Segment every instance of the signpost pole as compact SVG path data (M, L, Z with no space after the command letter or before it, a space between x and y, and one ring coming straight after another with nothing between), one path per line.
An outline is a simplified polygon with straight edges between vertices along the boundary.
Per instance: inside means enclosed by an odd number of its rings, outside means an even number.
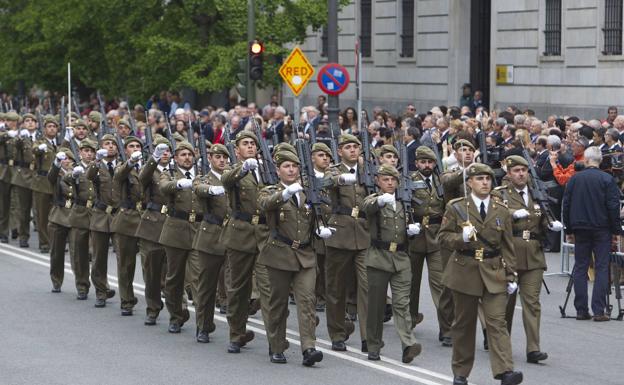
M300 121L301 112L300 109L300 100L299 96L295 96L294 100L293 113L293 122L296 124L302 123ZM294 126L293 129L295 129Z

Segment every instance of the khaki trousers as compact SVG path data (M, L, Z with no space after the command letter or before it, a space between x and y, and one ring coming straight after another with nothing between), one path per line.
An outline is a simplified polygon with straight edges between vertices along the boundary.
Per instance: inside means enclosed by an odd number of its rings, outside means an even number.
M194 249L190 254L188 264L192 292L196 313L196 323L198 331L210 332L215 329L214 320L214 314L216 294L220 273L225 257L206 253Z
M164 247L157 243L143 239L139 239L139 250L141 257L141 261L143 276L145 287L146 315L157 318L164 305L161 296L163 285L162 279L163 271L166 273L166 253Z
M506 317L507 326L510 334L511 334L512 321L518 292L522 303L522 315L524 328L526 336L526 352L528 353L536 351L540 351L540 337L539 332L540 328L541 312L540 295L544 270L539 269L524 271L518 271L518 280L519 290L509 297L507 306Z
M118 281L119 291L121 303L121 309L132 309L138 301L134 294L133 282L136 268L136 257L139 250L138 243L138 238L121 234L115 234L114 240L116 244Z
M96 297L99 299L108 299L106 293L109 287L107 275L108 263L108 256L109 244L112 234L98 231L91 231L91 235L93 243L93 259L91 267L91 281L96 291Z
M165 246L167 269L167 274L165 286L165 303L170 316L170 324L176 324L181 326L184 322L185 318L185 307L184 291L186 272L187 261L192 251L188 250Z
M64 275L65 247L68 241L70 231L69 227L62 226L55 223L49 222L48 225L48 230L51 240L50 247L50 276L53 286L59 288L62 286ZM70 243L70 253L72 247Z
M70 248L70 258L72 269L74 273L76 282L76 288L79 293L88 293L90 288L89 275L89 230L87 229L71 228L70 235L70 245L74 246Z
M16 217L16 222L19 240L23 240L28 241L30 237L30 227L32 204L32 190L19 186L14 185L12 188L17 198L15 207Z
M51 194L47 194L39 192L33 192L33 203L35 209L38 233L39 243L39 248L44 248L49 246L49 242L50 236L48 232L48 218L52 203L53 196Z

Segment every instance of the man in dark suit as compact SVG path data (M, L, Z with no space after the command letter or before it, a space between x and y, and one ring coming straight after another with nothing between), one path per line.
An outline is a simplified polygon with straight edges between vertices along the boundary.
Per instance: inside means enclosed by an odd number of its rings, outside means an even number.
M416 149L421 145L419 140L420 134L418 128L414 127L410 127L405 131L404 142L406 144L407 150L409 170L412 172L417 171L416 162Z
M591 304L594 321L609 321L609 316L604 312L607 306L606 300L609 284L609 265L612 235L618 236L622 231L620 221L620 192L617 185L611 176L598 168L603 158L600 149L596 147L589 147L584 153L586 169L575 174L566 185L563 200L563 220L566 227L566 233L572 236L575 243L575 264L573 274L575 296L574 303L577 313L576 320L585 320L591 318L588 307L587 280L587 274L593 251L594 257L595 279Z

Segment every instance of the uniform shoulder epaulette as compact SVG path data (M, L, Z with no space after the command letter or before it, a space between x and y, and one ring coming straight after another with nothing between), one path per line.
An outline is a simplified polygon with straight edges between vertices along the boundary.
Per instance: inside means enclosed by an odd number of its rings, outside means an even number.
M507 189L509 187L506 185L500 185L502 186L495 187L494 190L498 191Z
M507 200L505 200L503 196L496 194L492 194L491 196L495 202L506 207L508 207L508 203Z
M458 197L453 199L448 202L449 205L454 204L454 203L462 201L465 198L463 197Z

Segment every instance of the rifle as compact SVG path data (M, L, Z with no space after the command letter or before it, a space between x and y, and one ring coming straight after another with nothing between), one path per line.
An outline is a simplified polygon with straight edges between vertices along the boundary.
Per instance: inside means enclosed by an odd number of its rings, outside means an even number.
M317 178L315 172L313 164L311 160L311 153L310 148L304 139L296 139L295 144L299 157L301 163L300 168L300 176L305 192L307 202L314 210L315 220L317 224L320 222L325 226L327 226L322 210L322 204L326 204L329 205L331 203L327 197L322 195L323 187L323 181Z
M372 160L370 150L370 146L368 134L368 131L364 130L365 131L361 131L360 139L361 139L363 150L363 156L364 160L363 165L363 177L364 181L359 181L364 184L368 195L373 194L376 190L374 179L375 171L376 169Z
M412 202L415 202L418 206L422 205L423 201L412 195L415 190L427 188L426 182L420 181L414 181L412 180L407 162L408 158L407 147L404 143L398 141L394 143L399 153L399 160L401 167L401 173L400 182L397 195L399 201L403 203L405 213L409 223L413 223L413 217Z
M260 149L262 157L262 164L260 168L260 172L264 183L269 185L273 185L277 184L279 180L276 169L275 165L272 160L270 151L266 142L261 135L261 129L254 117L252 116L251 118L253 126L260 145Z
M481 156L481 163L486 164L488 164L488 158L486 142L485 138L486 134L484 130L481 130L477 135L478 140L479 144L479 149Z
M316 133L316 132L315 128L313 124L310 124L309 133L310 140L310 144L313 144L317 142Z
M109 133L110 131L107 125L107 121L105 109L101 96L99 91L97 91L97 96L100 109L101 118L100 127L98 131L98 141L101 141L102 136Z
M201 158L201 169L202 175L207 175L207 174L209 170L209 166L207 158L207 155L206 140L204 132L200 126L199 135L198 145L200 160Z
M527 149L523 146L522 154L527 162L530 175L529 182L530 183L529 190L532 197L539 205L541 210L544 212L549 223L556 221L556 218L550 207L550 203L556 204L558 200L548 195L546 188L543 181L538 176Z
M229 155L229 159L230 165L232 165L236 162L236 158L234 146L230 139L230 131L229 124L227 121L223 129L223 133L222 135L224 139L224 143L228 151Z
M334 135L333 124L333 123L330 124L331 146L331 151L334 164L339 164L340 160L338 154L337 147L337 143Z
M131 134L129 135L136 135L137 130L136 127L136 122L130 109L129 101L126 98L126 103L128 110L128 117L131 128Z
M153 138L151 128L152 127L147 124L148 118L148 113L146 110L145 115L146 120L145 133L145 138L146 144L144 147L144 158L145 160L149 158L149 155L153 153L154 147L153 142Z
M39 110L37 110L36 113L38 124L37 132L38 132L40 136L43 134L43 129L44 125L43 118Z
M78 99L75 94L74 97L72 99L72 103L75 110L80 119L81 116L79 107L77 103L77 99Z
M197 148L196 147L194 135L194 131L191 120L189 115L188 119L188 123L187 138L188 141L195 150ZM195 173L197 173L197 165L195 161L194 163Z
M117 131L115 134L115 138L118 149L119 155L121 159L122 163L127 161L127 157L126 155L124 146L123 141L121 137Z
M172 135L171 128L168 118L165 113L164 115L163 113L164 120L165 119L167 131L166 129L166 136L169 141L170 141L172 150L172 155L175 154L176 150L176 143L175 139Z

